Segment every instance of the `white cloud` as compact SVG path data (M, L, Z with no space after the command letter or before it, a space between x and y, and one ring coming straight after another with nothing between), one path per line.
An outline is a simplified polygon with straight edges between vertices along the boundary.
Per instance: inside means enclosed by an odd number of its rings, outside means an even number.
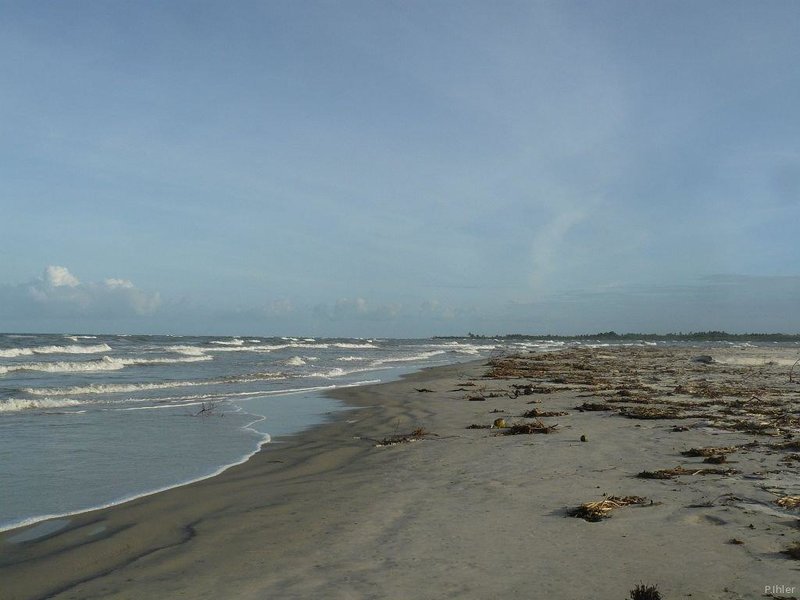
M109 288L134 288L133 284L130 280L118 279L114 278L104 279L104 284Z
M77 277L73 276L66 267L51 265L46 267L44 274L44 280L50 287L77 287L80 283Z
M78 316L97 317L115 317L152 315L161 305L161 298L159 292L149 292L139 289L129 280L117 278L109 278L99 282L83 283L64 266L49 265L44 271L42 276L25 284L0 286L0 315L12 317L23 316L72 317Z

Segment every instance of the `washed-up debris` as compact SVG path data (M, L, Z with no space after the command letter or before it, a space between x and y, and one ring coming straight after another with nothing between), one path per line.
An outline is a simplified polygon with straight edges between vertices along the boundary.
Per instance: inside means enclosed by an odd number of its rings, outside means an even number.
M468 426L467 425L466 429L489 429L492 427L489 425L476 424L472 424Z
M651 420L660 419L677 419L692 418L697 416L680 412L670 408L656 407L625 407L620 409L618 414L628 418L635 419Z
M615 509L631 505L642 505L652 501L640 496L625 496L623 497L611 496L600 501L584 503L576 508L569 510L567 514L572 517L581 518L590 522L596 522L611 516L610 513Z
M691 448L688 450L680 452L683 456L692 457L708 457L733 453L737 451L737 447L732 446L730 447L703 447Z
M529 386L525 386L525 395L536 394L550 394L556 391L564 391L564 388L549 387L528 385Z
M637 478L650 479L671 479L677 476L686 475L731 475L739 473L734 469L719 469L711 468L689 469L680 466L670 469L665 469L654 471L643 471L637 474Z
M711 364L715 362L712 356L708 355L702 355L692 358L692 362L706 364Z
M640 584L630 591L630 600L661 600L661 596L657 586L652 586Z
M414 442L424 438L425 437L431 435L436 435L429 433L424 427L420 427L407 434L397 435L384 438L376 443L376 447L383 447L406 443Z
M744 543L743 541L737 538L731 538L728 542L729 544L736 545L743 545Z
M606 403L595 403L585 402L580 405L573 408L581 412L600 411L611 411L616 409Z
M800 560L800 542L795 542L793 545L781 551L781 553L786 555L795 560Z
M780 429L772 423L764 421L746 420L728 421L716 422L714 426L724 429L735 431L739 431L755 435L765 435L775 437L781 435Z
M800 506L800 496L784 496L774 501L774 503L784 508L792 509L796 508Z
M770 444L770 447L775 449L790 450L800 451L800 440L791 440L783 442L780 443Z
M530 418L549 417L564 416L570 414L563 411L541 411L534 408L520 415L523 418Z
M548 434L556 430L558 426L557 424L551 425L547 425L537 418L534 422L528 423L516 423L509 426L503 431L504 435L547 434Z

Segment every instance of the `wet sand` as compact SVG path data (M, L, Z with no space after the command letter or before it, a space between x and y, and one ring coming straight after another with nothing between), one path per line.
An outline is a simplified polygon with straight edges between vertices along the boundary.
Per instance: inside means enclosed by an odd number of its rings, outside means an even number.
M494 598L625 598L637 583L657 584L664 598L751 598L800 596L800 563L780 552L799 540L797 511L775 503L781 498L800 494L799 455L790 436L797 429L800 386L787 378L797 350L738 348L703 349L601 348L566 351L430 369L387 384L337 390L333 394L353 408L298 436L277 440L247 462L208 480L71 518L41 539L8 542L26 530L0 533L0 598ZM613 509L597 522L567 516L573 508L610 497L642 497L641 503ZM508 429L485 429L497 418L551 432L504 436ZM690 448L721 448L713 462L681 454ZM636 474L666 470L665 479L643 479ZM559 416L520 417L531 409ZM711 355L713 363L694 361L699 354Z

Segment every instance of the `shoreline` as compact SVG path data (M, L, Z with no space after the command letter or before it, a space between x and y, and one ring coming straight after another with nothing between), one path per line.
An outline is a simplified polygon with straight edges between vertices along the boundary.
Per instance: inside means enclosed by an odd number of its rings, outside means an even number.
M668 427L686 420L633 420L614 414L574 411L584 401L588 383L537 383L554 389L545 394L511 396L515 385L531 384L531 376L484 379L486 360L482 360L424 369L388 383L333 390L328 394L352 407L327 422L270 444L246 462L215 477L102 510L76 515L67 526L36 541L8 544L9 531L0 534L0 581L4 581L3 598L159 598L183 595L196 598L331 597L492 597L535 592L555 598L622 597L641 580L658 584L667 597L742 598L761 597L765 585L792 585L796 564L779 553L792 540L792 512L768 506L769 495L744 475L660 481L635 479L637 471L689 462L677 452L686 446L732 445L752 442L753 434L697 428L674 434ZM702 369L690 363L691 349L602 349L553 353L543 364L566 365L571 380L587 374L574 366L612 356L652 379L660 362ZM514 422L532 397L538 406L570 414L545 420L560 427L550 435L503 436L497 431L465 428L472 423L490 424L498 411ZM565 518L565 509L604 494L648 496L653 506L622 508L601 524ZM733 466L742 472L765 472L764 461L776 462L782 457L742 450ZM380 441L421 428L430 431L416 442L377 447ZM756 483L795 485L797 470L789 466ZM745 500L690 508L722 494ZM470 401L471 389L482 388L482 401ZM743 545L727 544L734 536L745 541ZM588 395L605 395L600 387Z
M253 430L252 426L268 418L264 415L248 413L258 418L241 426L241 429L251 429L263 437L255 449L231 462L215 467L209 473L142 492L134 492L104 503L61 513L34 516L4 525L0 523L0 535L13 538L19 530L31 528L44 522L67 519L86 513L112 508L143 498L219 476L231 468L244 464L262 451L264 447L272 442L273 434ZM312 392L324 398L327 393L337 389L343 389L365 385L375 385L374 380L369 382L324 386L314 389L295 390L265 395L271 397L300 395ZM292 432L275 436L281 438L301 435L306 431L327 423L331 410L324 413L319 413L317 421ZM236 402L247 402L261 398L259 396L242 400L236 400ZM200 403L182 405L185 406L194 406Z

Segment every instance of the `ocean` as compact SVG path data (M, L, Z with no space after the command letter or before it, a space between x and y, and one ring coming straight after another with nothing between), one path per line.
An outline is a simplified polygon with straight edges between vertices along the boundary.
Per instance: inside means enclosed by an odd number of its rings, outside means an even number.
M273 437L296 433L321 422L345 407L322 394L326 389L386 381L420 368L476 359L510 346L491 339L475 341L237 337L0 334L0 531L57 516L64 516L116 503L211 476L248 459ZM563 343L542 341L510 344L521 349L557 347Z

